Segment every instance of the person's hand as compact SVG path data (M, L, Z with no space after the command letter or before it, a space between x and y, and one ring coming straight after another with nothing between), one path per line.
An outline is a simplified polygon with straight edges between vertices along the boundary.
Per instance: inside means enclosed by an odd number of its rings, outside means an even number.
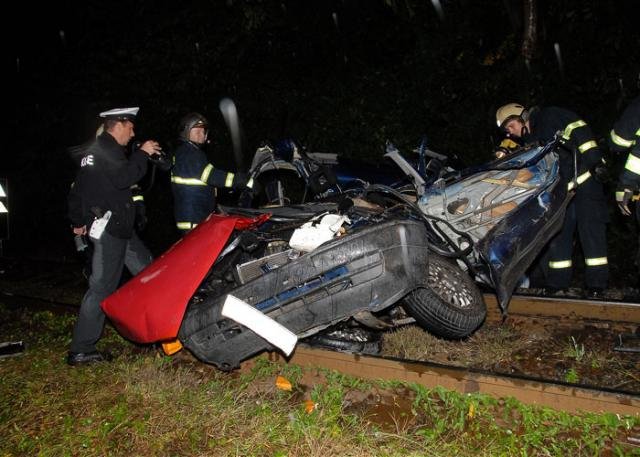
M86 229L86 225L85 225L81 227L72 227L73 233L76 235L86 235L87 231Z
M592 175L597 181L601 183L605 183L609 182L611 178L607 167L604 162L600 162L594 165L590 171Z
M149 161L160 169L160 170L165 172L170 170L173 166L170 158L161 150L159 153L148 156Z
M500 143L494 154L497 159L501 159L512 152L517 149L519 145L509 137L505 137Z
M619 186L616 190L615 197L616 195L616 201L619 209L623 215L627 216L631 215L631 211L628 205L631 200L633 195L633 191L629 188L623 186Z
M153 140L147 140L141 145L139 149L146 153L146 154L150 156L158 154L161 154L162 150L161 146L160 145L157 141Z

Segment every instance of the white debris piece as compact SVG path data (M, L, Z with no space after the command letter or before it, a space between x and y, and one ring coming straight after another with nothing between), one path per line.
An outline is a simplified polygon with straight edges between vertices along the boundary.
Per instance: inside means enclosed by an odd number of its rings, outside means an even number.
M222 316L229 318L245 326L264 339L284 352L287 356L291 354L297 343L297 336L292 332L282 325L242 300L232 295L227 295L221 312Z
M291 248L304 252L310 252L320 245L336 236L342 226L345 222L349 224L351 222L347 216L335 214L326 214L319 221L315 218L304 224L299 228L295 230L289 242Z

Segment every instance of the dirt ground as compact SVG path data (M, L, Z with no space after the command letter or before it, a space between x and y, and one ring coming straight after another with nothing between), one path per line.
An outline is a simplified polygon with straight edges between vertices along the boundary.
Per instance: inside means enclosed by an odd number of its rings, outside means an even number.
M612 325L595 322L584 322L554 319L509 317L502 323L488 322L469 338L462 341L449 341L438 338L413 325L383 335L382 355L415 360L420 360L547 380L640 393L640 335L633 326Z

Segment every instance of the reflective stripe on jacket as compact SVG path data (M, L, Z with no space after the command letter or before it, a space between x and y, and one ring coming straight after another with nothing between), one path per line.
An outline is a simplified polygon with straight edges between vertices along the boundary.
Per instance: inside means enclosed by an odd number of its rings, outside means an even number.
M174 155L174 163L171 173L172 190L174 198L174 213L176 222L196 224L200 222L215 210L216 203L215 192L215 187L238 187L246 185L241 183L237 174L216 168L208 161L204 151L194 143L182 140Z
M619 180L621 185L630 187L634 190L640 189L640 97L636 97L629 105L615 124L610 133L609 144L612 151L620 153L624 152L630 149L623 170L620 175Z

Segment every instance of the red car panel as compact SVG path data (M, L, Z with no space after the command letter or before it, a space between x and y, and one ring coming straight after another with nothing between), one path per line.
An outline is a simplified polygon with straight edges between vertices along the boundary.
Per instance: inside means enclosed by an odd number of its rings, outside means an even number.
M237 216L210 215L207 219L191 231L137 275L102 302L101 307L122 335L137 343L148 343L165 340L174 339L177 335L189 300L221 252L234 229L242 230L262 223L271 216L265 215L255 218L248 218Z

